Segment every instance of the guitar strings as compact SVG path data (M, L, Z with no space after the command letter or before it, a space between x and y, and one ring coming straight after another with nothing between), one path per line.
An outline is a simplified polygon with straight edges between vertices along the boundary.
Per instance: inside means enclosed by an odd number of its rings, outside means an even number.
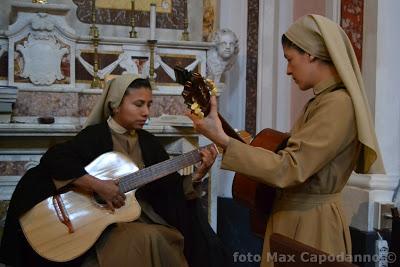
M194 150L188 153L172 158L174 159L167 160L163 162L158 163L149 167L123 177L120 180L119 186L122 192L127 192L139 187L143 185L158 179L183 168L195 164L201 160L199 150ZM205 147L213 146L211 145Z

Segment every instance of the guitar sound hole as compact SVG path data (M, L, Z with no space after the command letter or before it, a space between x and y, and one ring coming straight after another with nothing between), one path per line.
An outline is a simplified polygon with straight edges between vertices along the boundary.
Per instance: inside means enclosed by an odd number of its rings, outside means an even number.
M96 193L95 192L94 197L95 201L99 204L101 205L105 205L106 203L106 201L105 200L100 197L102 196L100 196Z

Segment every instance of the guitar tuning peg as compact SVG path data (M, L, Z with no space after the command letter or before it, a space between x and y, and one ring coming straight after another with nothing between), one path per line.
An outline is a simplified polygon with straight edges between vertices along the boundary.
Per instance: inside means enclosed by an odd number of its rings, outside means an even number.
M214 81L210 79L207 79L205 80L207 84L210 89L211 96L212 95L214 96L217 95L217 91L218 91L217 87Z
M198 102L197 104L196 102L192 104L190 108L193 110L199 109L199 107Z
M211 91L211 95L214 96L216 96L218 91L217 88L218 87L214 87Z
M194 114L201 118L204 118L204 114L201 109L202 108L198 107L194 109L193 112Z

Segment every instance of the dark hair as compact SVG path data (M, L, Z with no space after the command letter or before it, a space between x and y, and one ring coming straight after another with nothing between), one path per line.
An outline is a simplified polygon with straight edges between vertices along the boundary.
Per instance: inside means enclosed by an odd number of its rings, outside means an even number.
M295 44L290 40L287 38L285 34L283 34L281 38L281 42L283 47L285 47L292 48L296 50L300 53L302 54L307 53L304 50Z
M281 42L283 47L292 48L299 52L301 54L308 53L305 51L301 48L295 44L290 40L287 38L285 34L283 34L281 38ZM332 65L334 66L333 62L330 60L324 60L316 57L319 61L325 64Z
M128 87L124 94L124 96L128 94L131 90L139 89L143 88L151 90L151 85L149 80L147 79L141 78L137 78L139 79L134 80Z

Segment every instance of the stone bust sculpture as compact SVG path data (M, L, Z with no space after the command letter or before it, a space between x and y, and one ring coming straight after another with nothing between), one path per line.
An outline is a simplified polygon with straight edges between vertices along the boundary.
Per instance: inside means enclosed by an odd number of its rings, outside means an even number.
M213 80L219 84L222 74L228 70L232 67L236 59L237 55L239 51L238 43L238 39L234 32L228 29L221 29L213 34L211 41L215 42L215 46L209 50L207 61L207 77Z

